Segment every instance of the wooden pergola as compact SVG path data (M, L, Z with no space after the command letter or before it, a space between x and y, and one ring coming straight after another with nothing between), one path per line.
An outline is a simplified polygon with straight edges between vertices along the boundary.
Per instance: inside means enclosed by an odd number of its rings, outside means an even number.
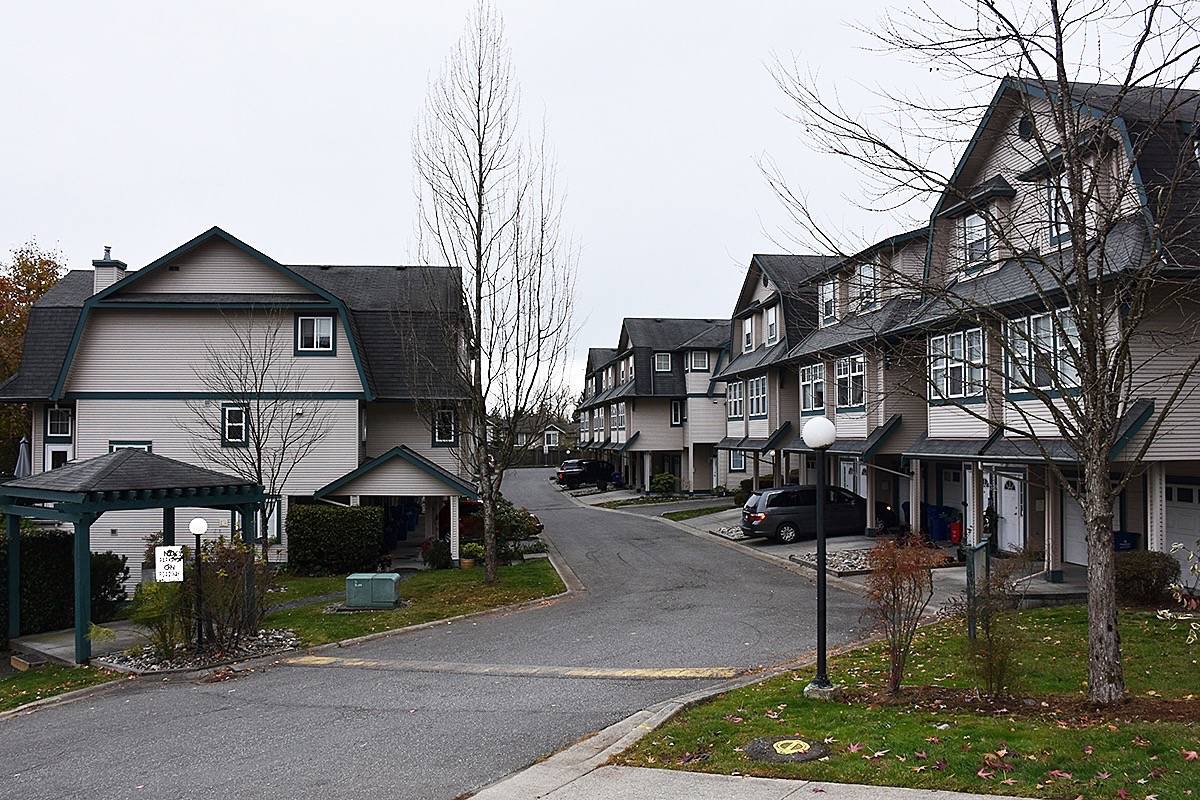
M90 530L93 523L105 512L161 508L163 512L163 545L175 545L175 508L196 507L231 510L240 513L244 542L254 544L257 513L264 500L264 487L245 480L137 449L119 449L108 454L68 464L55 469L0 484L0 513L5 514L8 545L8 628L10 640L20 636L20 518L42 519L70 523L74 528L74 612L75 662L85 664L90 658L89 626L91 621Z

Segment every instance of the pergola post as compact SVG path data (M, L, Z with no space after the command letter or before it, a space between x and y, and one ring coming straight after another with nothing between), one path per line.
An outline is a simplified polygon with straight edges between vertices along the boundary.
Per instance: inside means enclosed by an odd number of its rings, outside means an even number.
M6 514L7 551L7 567L8 637L10 641L20 636L20 528L21 518L14 514Z
M163 522L162 529L164 546L175 546L175 507L163 508Z
M253 622L253 608L255 603L256 585L255 545L257 540L256 533L256 527L259 505L244 505L239 508L241 519L243 541L248 549L248 567L244 576L244 623L247 633L254 633L250 630Z
M91 578L90 571L91 561L90 530L93 517L83 516L74 525L74 609L75 663L86 664L90 659L91 651L89 633L91 621Z

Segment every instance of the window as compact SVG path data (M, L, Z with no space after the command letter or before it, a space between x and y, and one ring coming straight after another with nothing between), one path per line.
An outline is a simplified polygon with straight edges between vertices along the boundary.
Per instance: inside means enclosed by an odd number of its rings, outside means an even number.
M768 405L767 382L766 375L750 379L747 383L747 399L750 418L761 418L768 416Z
M950 398L972 397L982 395L984 386L984 349L982 329L976 328L932 337L929 344L931 400Z
M837 407L842 408L856 408L864 405L865 383L865 356L852 356L840 359L836 363L837 395Z
M865 262L858 266L855 274L856 310L860 312L874 310L877 299L878 267L874 262Z
M836 282L833 278L822 283L819 288L819 321L821 327L833 324L837 319L836 296Z
M743 451L731 450L729 456L729 471L734 472L745 472L746 466L745 455Z
M322 353L335 353L333 317L329 316L298 316L297 321L297 337L296 350L297 354Z
M626 429L626 415L625 402L617 403L616 410L617 408L617 428L622 431Z
M433 442L434 446L443 446L456 444L458 435L457 424L457 414L454 408L443 408L435 410L433 431L434 435Z
M824 383L825 369L823 363L801 367L800 375L801 411L824 411L825 407L824 390Z
M765 310L767 341L768 344L774 344L778 339L778 305L773 305Z
M672 400L670 408L670 423L672 427L677 427L681 426L684 419L684 405L682 400Z
M46 437L65 439L72 438L72 408L53 407L46 410Z
M745 318L742 322L743 352L748 352L754 350L754 320L752 316Z
M743 419L743 384L740 382L734 382L727 385L727 415L729 419Z
M630 381L634 380L635 376L634 367L634 359L631 355L628 360L628 377Z
M152 452L152 442L148 441L116 441L110 440L108 444L109 446L109 453L122 449L128 449L141 450L145 452Z
M528 435L523 432L518 432L515 439L515 443L517 447L524 447L528 442Z
M990 250L987 224L982 215L975 213L965 217L963 225L964 234L963 253L965 265L977 265L986 260Z
M1070 191L1065 170L1047 180L1048 210L1050 244L1054 245L1069 237L1069 223L1070 213L1069 209Z
M222 445L228 447L243 447L248 445L247 418L247 412L243 406L235 405L224 405L222 409Z
M1055 330L1055 319L1048 313L1010 321L1008 325L1008 362L1007 371L1009 391L1022 391L1034 387L1044 390L1078 387L1078 367L1071 353L1072 348L1078 353L1079 341L1077 323L1068 310L1060 310L1058 320L1062 332ZM1059 385L1055 385L1056 376Z
M691 369L694 371L700 371L705 372L709 370L709 352L705 350L699 350L691 352Z
M1078 387L1079 383L1078 368L1072 352L1078 353L1080 344L1077 326L1072 313L1064 311L1061 315L1059 321L1062 331L1056 333L1056 346L1057 370L1060 381L1064 387Z
M624 385L626 378L626 364L623 360L620 365L619 382Z
M559 432L556 430L546 430L544 436L544 443L547 448L557 448L559 444Z
M655 353L655 372L667 372L671 371L671 354L668 352Z
M1046 314L1032 316L1029 321L1029 335L1031 362L1030 366L1033 382L1036 387L1045 389L1052 387L1052 380L1054 349L1054 332L1051 318Z

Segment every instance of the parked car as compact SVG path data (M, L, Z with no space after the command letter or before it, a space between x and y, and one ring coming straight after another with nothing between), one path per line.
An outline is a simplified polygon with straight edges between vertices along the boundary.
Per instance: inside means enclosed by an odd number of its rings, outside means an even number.
M594 484L603 490L611 481L614 473L614 469L611 463L604 461L580 459L566 460L561 464L557 473L557 481L568 488L576 489L585 484Z
M741 530L744 535L755 537L769 537L784 543L791 543L803 538L814 538L817 532L815 514L816 487L811 485L790 485L782 487L762 490L751 495L742 509ZM866 500L855 493L833 486L828 488L824 512L826 535L862 535L866 529ZM897 519L893 511L884 504L877 504L877 517L881 525L888 527Z

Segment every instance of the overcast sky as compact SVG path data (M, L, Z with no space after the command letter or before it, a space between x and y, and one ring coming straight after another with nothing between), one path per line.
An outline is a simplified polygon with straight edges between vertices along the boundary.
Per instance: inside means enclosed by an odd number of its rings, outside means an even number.
M102 2L8 4L0 29L0 248L4 253L30 238L61 250L71 268L88 268L106 243L133 269L216 224L284 263L391 263L407 261L414 249L410 136L427 84L461 30L470 1L358 3L285 1L224 3ZM766 68L773 53L800 59L840 92L847 104L872 102L859 83L928 81L924 70L866 53L864 36L850 26L876 20L885 2L633 2L577 3L501 0L528 122L545 115L567 193L567 222L581 244L578 351L615 344L622 316L728 316L751 253L782 251L777 236L786 216L759 173L755 159L769 154L813 197L822 200L830 218L869 239L907 226L868 216L854 207L855 177L846 165L806 149Z

